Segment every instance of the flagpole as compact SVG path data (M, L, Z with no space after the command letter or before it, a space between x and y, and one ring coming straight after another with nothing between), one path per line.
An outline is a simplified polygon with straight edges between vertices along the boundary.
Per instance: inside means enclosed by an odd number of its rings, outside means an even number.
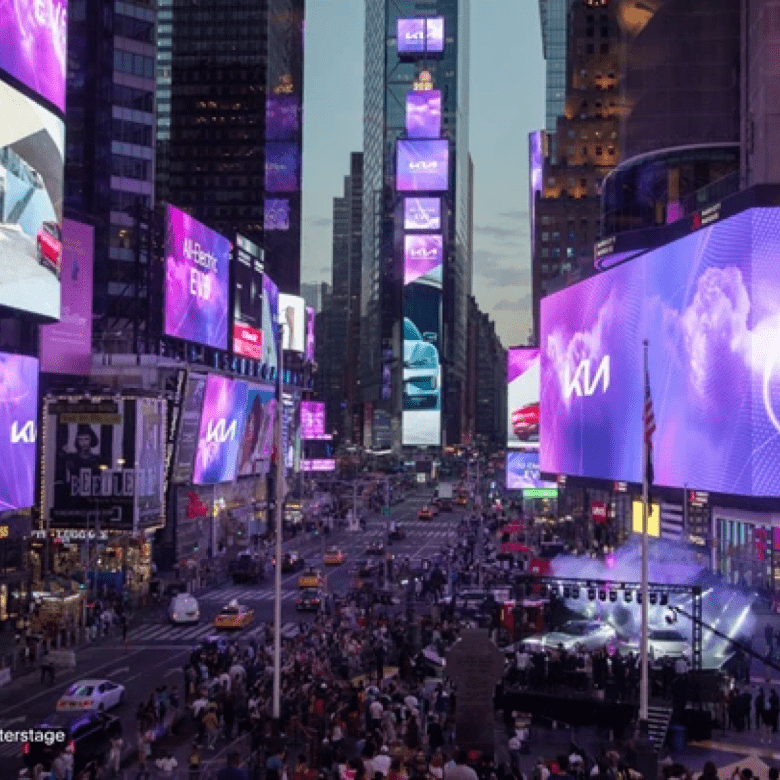
M643 341L644 353L644 377L645 391L643 395L643 468L642 472L643 480L643 499L641 553L641 622L640 665L641 669L639 723L640 735L646 736L648 731L649 676L647 651L648 645L648 502L649 495L648 474L648 437L646 428L647 412L647 384L649 380L648 365L648 339Z

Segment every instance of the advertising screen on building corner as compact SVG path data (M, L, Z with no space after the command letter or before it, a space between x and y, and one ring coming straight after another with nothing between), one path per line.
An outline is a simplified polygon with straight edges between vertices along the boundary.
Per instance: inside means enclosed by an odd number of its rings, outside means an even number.
M681 239L542 299L541 306L541 471L631 482L641 482L644 390L642 340L649 339L649 376L657 428L653 440L656 485L753 496L780 496L780 275L776 267L780 250L780 208L754 208L695 231Z
M540 370L539 349L534 347L510 348L507 353L507 379L508 383L507 398L508 419L507 432L507 448L539 449L539 412Z
M400 192L439 192L448 190L449 172L449 143L447 139L439 139L429 140L416 139L412 140L398 140L397 148L396 189Z

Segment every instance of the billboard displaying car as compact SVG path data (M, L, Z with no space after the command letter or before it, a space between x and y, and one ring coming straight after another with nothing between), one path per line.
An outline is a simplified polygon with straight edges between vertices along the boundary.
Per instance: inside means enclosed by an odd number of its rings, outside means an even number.
M418 191L425 192L439 192L448 190L449 174L449 143L447 139L424 140L420 139L398 140L397 148L396 189L400 192Z
M507 379L508 383L507 398L508 421L507 432L507 448L539 449L540 397L540 356L538 348L518 347L509 349L507 353Z
M228 292L231 245L230 241L177 208L169 205L166 209L166 232L165 331L167 335L218 349L227 349L228 331Z
M53 319L60 318L60 280L62 272L62 218L64 143L64 124L60 118L0 80L0 226L0 305ZM9 43L4 40L0 51Z
M654 451L655 483L665 486L753 496L780 496L780 344L780 277L776 268L780 249L780 208L756 207L697 229L684 237L541 299L541 471L639 483L641 479L644 398L643 339L649 340L649 377L655 417Z
M426 90L424 91L409 91L406 96L406 129L408 138L438 139L441 133L441 90Z
M0 443L0 457L4 466L0 469L0 512L29 507L34 505L35 469L37 464L36 449L38 418L38 362L35 358L16 354L0 353L0 428L3 437Z
M305 314L305 300L298 296L280 293L279 298L279 321L282 326L282 349L303 353L305 349L306 323Z

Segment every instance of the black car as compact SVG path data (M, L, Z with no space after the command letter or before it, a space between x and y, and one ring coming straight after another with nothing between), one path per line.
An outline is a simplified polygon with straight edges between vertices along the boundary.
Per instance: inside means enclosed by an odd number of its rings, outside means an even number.
M248 553L242 553L233 561L229 565L229 572L235 585L236 584L244 583L251 584L255 584L265 579L265 564L262 557Z
M400 541L406 538L405 532L401 527L397 527L389 532L388 537L390 541Z
M364 579L369 579L382 572L382 566L381 562L363 559L356 561L352 568L353 574L359 578Z
M293 552L290 552L282 554L282 573L290 573L303 570L305 566L305 559L297 553Z
M37 725L36 729L64 733L64 741L52 741L52 745L45 742L26 742L22 744L22 757L26 766L31 769L41 763L45 771L50 771L52 763L57 756L70 746L73 750L74 762L74 777L78 775L89 762L96 759L102 764L108 754L112 737L121 735L122 730L121 721L116 716L98 711L79 713L58 712Z
M376 542L372 542L367 545L365 549L365 554L372 556L379 556L384 555L385 551L384 545L378 541Z
M322 594L319 588L303 588L300 592L296 602L296 609L299 611L319 611L322 604Z

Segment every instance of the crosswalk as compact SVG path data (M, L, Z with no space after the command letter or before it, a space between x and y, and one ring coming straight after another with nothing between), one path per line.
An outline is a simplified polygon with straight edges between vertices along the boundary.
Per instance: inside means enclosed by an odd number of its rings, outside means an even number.
M191 643L195 644L208 636L220 633L214 626L211 621L204 623L200 623L194 626L185 625L157 624L143 626L128 632L128 640L131 644L148 642L154 644L159 642L174 643ZM260 628L256 623L239 630L233 631L224 634L232 639L243 638L248 638L257 633Z
M216 602L224 605L235 599L240 603L253 602L273 599L275 591L273 585L260 588L249 586L233 586L227 585L196 594L199 602ZM287 590L282 593L282 600L292 600L298 595L296 590Z

